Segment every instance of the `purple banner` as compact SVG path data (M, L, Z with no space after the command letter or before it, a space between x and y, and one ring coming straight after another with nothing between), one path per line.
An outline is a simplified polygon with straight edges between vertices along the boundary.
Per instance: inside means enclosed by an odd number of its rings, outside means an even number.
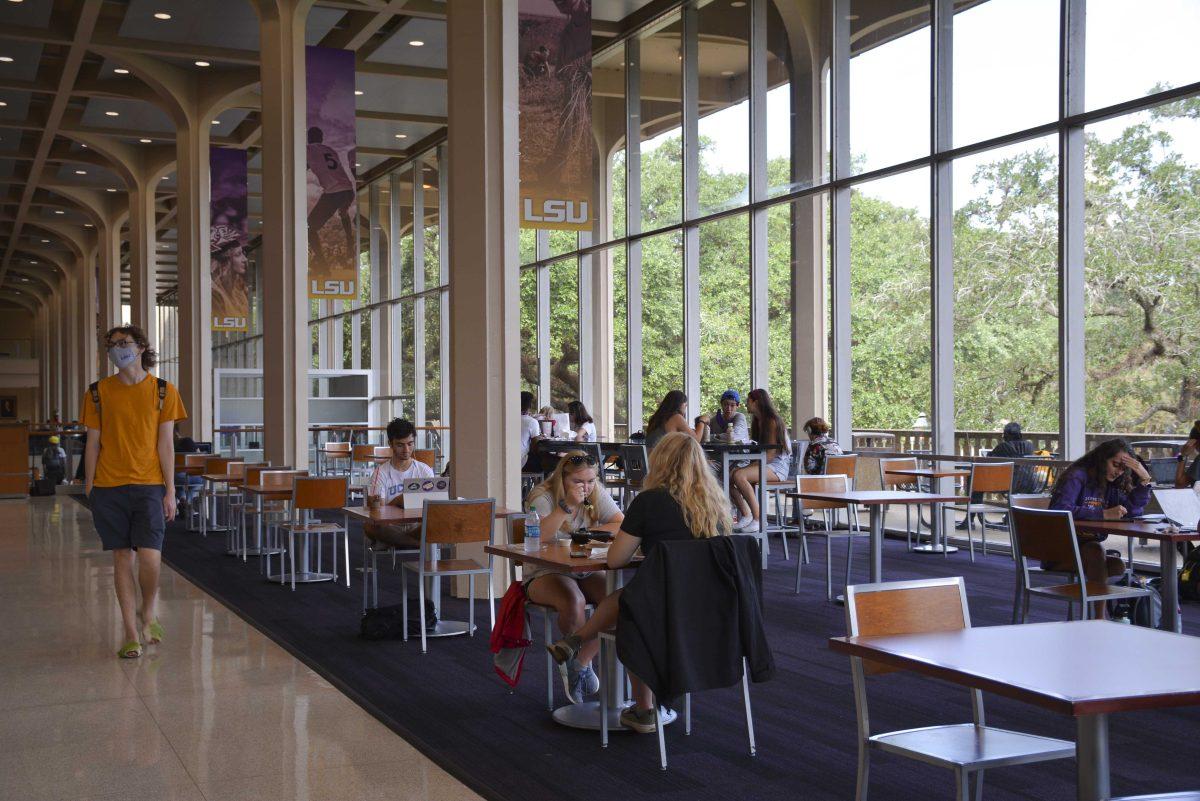
M251 275L246 254L248 211L247 154L245 150L215 147L210 148L211 191L210 196L210 266L212 290L212 331L248 331L249 304Z
M321 299L356 299L358 290L357 199L354 172L356 141L355 116L355 55L353 51L309 46L306 50L307 119L307 174L309 266L309 297Z

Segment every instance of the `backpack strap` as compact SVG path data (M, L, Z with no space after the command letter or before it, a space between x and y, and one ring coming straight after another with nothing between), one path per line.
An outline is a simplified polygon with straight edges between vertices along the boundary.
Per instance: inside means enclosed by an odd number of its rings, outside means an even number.
M160 413L163 408L167 392L168 383L164 378L158 377L156 378L157 388L157 409Z
M90 394L98 419L101 415L101 411L99 387L99 382L93 382L88 388L88 393Z

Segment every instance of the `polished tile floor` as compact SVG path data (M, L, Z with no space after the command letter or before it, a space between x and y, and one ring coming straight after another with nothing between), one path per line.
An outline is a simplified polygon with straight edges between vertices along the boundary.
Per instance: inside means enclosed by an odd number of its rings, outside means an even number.
M137 660L117 660L121 629L112 584L111 559L101 550L86 509L67 497L0 503L0 799L67 799L184 801L226 799L456 801L477 796L263 635L164 565L159 613L168 637Z

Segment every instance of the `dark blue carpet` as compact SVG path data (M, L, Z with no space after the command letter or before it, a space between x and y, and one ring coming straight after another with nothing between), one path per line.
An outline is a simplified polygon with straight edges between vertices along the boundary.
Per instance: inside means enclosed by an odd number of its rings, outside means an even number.
M784 562L778 548L764 579L769 638L779 667L775 680L751 688L759 756L748 756L739 688L696 695L693 705L693 735L684 737L681 725L667 729L670 771L659 772L654 737L616 734L607 750L600 749L598 734L554 725L545 709L545 672L538 627L520 687L512 695L491 670L487 634L431 641L429 654L421 655L418 642L364 642L357 637L361 592L357 571L351 589L327 584L300 586L295 593L264 581L256 567L222 555L224 536L201 537L172 525L163 555L171 566L281 644L448 771L486 798L510 801L675 801L749 799L851 799L854 793L856 751L851 685L848 660L827 650L826 638L845 634L844 611L824 600L823 544L815 538L801 595L792 594L794 561ZM1197 739L1198 709L1116 715L1111 720L1112 784L1116 795L1195 789L1200 782ZM889 580L965 574L974 625L1007 624L1011 611L1012 562L993 555L972 565L963 552L945 559L906 553L903 542L887 542L884 573ZM970 719L969 694L959 687L909 675L893 674L871 679L871 717L874 732ZM1075 799L1073 761L991 771L985 779L988 801ZM873 799L953 799L950 772L898 758L874 755L871 786ZM1072 720L995 696L985 696L989 724L1073 739ZM399 576L386 570L381 576L381 604L398 603ZM1033 619L1061 618L1063 611L1054 604L1034 600ZM465 602L446 598L444 617L465 619ZM1184 607L1186 631L1200 633L1195 607ZM853 579L866 581L864 547L859 546ZM352 566L360 564L359 533L352 532ZM834 549L835 576L843 564L844 545ZM480 603L476 615L486 629L487 607Z

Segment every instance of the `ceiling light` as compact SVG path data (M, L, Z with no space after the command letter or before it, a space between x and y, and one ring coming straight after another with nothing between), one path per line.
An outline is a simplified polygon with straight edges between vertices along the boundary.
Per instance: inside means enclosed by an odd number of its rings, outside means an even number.
M4 101L0 101L0 107L7 107L8 103Z
M726 70L721 72L721 75L725 77L730 77L734 75L736 73L732 70Z
M10 63L14 61L13 57L9 56L0 56L0 62L6 63Z
M83 149L87 149L89 145L85 144L81 144L81 148Z
M425 183L423 185L422 183L422 188L427 190L433 188L431 184Z
M55 210L54 214L55 213L57 215L63 215L66 213L62 210Z
M114 73L122 75L126 75L130 74L130 70L123 68L115 68Z
M105 112L105 115L111 117L117 117L119 116L119 112L110 110Z
M354 93L357 96L361 96L364 94L363 90L355 90Z
M142 138L138 141L143 144L148 144L152 142L152 140L148 138Z
M77 175L85 175L88 173L84 170L76 170L75 173Z
M360 167L361 165L361 163L359 162L355 162L355 167Z
M41 242L47 244L48 244L50 240L46 239L41 239Z
M400 133L396 133L398 134L395 134L395 138L400 139L406 139L408 135Z
M203 60L197 60L193 63L199 67L207 67L212 66L210 62Z
M164 12L158 12L153 15L155 19L163 21L169 20L173 17L170 13Z
M743 0L734 0L730 5L734 8L741 8L746 6L746 2Z
M108 188L107 187L106 192L113 193L119 191L115 188Z
M219 119L215 119L211 121L212 126L213 125L218 125L222 123Z
M411 46L416 47L420 47L424 46L425 42L421 40L411 40L407 43Z
M94 227L93 224L89 223L84 223L84 227L90 228Z

